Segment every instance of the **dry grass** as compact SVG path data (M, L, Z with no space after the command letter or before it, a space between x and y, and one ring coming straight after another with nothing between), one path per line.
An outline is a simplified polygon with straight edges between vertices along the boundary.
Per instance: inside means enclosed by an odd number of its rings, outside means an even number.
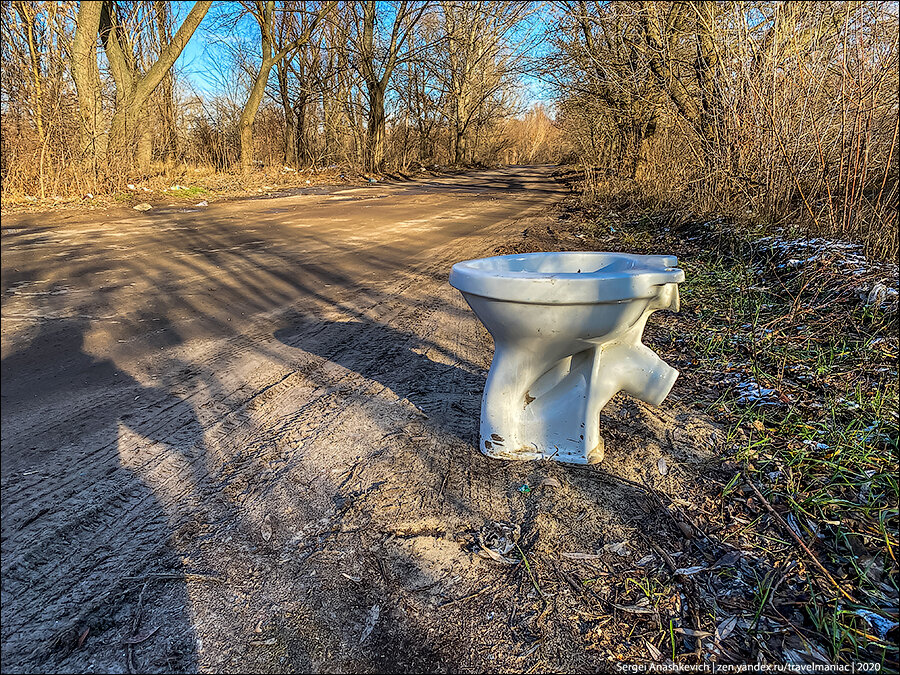
M880 2L807 3L715 3L709 16L700 15L702 3L588 3L589 24L597 34L588 46L579 28L580 12L561 18L558 42L563 120L575 154L585 166L602 168L588 182L585 194L616 194L637 199L657 210L677 208L687 212L724 214L736 222L792 228L790 235L816 233L861 243L869 256L895 261L898 253L897 209L900 190L898 163L898 24L895 4ZM622 53L622 45L599 36L613 31L639 47ZM663 31L664 44L649 42L643 27L649 23ZM711 52L701 65L698 49ZM668 69L660 81L659 62Z
M718 520L726 539L772 558L776 572L759 580L757 618L769 616L774 625L813 637L833 662L874 661L897 668L898 542L898 423L897 266L868 260L860 247L824 240L799 240L736 227L723 219L701 223L677 212L642 212L629 203L595 204L578 226L591 248L678 254L688 279L682 286L683 309L656 338L669 357L695 385L700 407L729 428L731 477L719 493ZM799 550L793 536L759 503L764 497L836 581L837 586Z
M672 492L658 476L630 486L646 494L648 515L636 524L629 560L610 555L589 561L598 571L585 578L584 565L558 566L532 554L528 562L542 589L552 580L563 586L574 578L596 597L616 603L595 640L595 649L609 659L631 662L825 664L873 663L890 672L898 669L898 498L898 419L897 266L868 260L857 246L776 237L757 229L737 228L725 219L699 220L679 211L652 211L636 206L640 199L592 200L590 209L575 195L564 208L563 227L548 240L536 242L530 236L502 252L575 249L677 254L686 273L680 314L658 313L648 326L644 340L681 372L680 391L690 391L689 406L720 425L725 437L719 456L693 472L682 473L682 489ZM610 480L619 481L616 461L602 465Z

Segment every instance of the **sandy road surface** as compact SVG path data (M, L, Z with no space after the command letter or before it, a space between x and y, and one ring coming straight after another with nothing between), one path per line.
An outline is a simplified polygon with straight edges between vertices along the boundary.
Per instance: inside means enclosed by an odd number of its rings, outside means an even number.
M419 609L399 598L440 582L443 599L465 591L448 571L468 564L457 542L427 512L443 510L459 517L479 502L477 485L464 485L471 464L484 461L473 449L480 395L491 352L487 336L446 281L452 261L482 255L548 209L564 192L547 168L518 167L445 179L215 204L207 208L159 207L143 215L130 211L4 216L2 235L2 667L4 671L370 669L435 666L453 657L413 636ZM357 531L359 550L330 546L329 535Z

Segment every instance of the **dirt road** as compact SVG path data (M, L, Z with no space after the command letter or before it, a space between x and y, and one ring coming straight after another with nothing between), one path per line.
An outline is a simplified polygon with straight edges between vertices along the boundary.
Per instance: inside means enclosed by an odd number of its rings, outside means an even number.
M275 567L333 525L352 475L380 460L372 458L428 416L460 445L473 440L485 359L483 335L445 281L452 261L487 253L517 221L551 205L562 193L547 168L517 168L450 178L218 204L205 208L161 207L143 215L127 209L102 213L4 217L2 246L2 470L3 670L124 668L122 641L130 635L143 581L152 580L144 595L140 630L163 626L152 639L140 644L142 667L169 669L223 666L228 654L209 637L235 626L229 603L248 604L243 638L250 638L272 602L254 593L239 599L213 585L235 573L246 583L261 571L253 560L263 553ZM216 576L217 582L198 576L196 591L178 579L154 581L159 573L181 576L192 571Z
M492 350L489 337L446 280L452 262L486 254L527 227L544 227L564 191L547 167L519 167L441 179L213 204L208 207L158 207L142 215L132 210L4 217L2 238L2 671L237 671L242 672L526 669L539 660L566 669L596 666L581 644L581 624L542 628L551 580L534 592L522 564L509 571L473 554L478 531L498 520L522 524L521 552L536 565L550 547L590 551L622 534L630 516L627 490L549 463L504 463L486 459L475 450L480 397ZM642 429L624 457L655 466L667 427L640 406L625 402L625 418ZM527 494L519 488L555 474L564 488Z

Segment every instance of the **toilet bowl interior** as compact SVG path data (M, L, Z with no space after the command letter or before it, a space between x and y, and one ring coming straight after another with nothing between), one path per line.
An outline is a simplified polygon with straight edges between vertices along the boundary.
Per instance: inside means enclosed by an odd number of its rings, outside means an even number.
M475 272L504 276L558 275L579 274L618 274L630 272L647 272L665 270L677 266L677 258L672 256L635 255L607 252L541 252L537 253L498 256L459 263L459 267Z
M494 299L523 303L552 304L592 304L649 298L657 294L655 287L684 281L684 272L677 267L677 259L673 256L651 256L601 252L545 252L528 254L500 256L460 262L452 266L450 284L462 292Z

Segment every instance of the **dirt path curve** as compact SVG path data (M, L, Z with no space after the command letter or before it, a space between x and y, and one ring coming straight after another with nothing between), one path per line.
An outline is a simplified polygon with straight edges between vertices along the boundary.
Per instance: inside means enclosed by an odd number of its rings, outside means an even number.
M387 647L414 635L416 608L399 598L438 585L445 598L465 590L446 572L463 563L459 546L446 538L450 521L481 526L494 498L465 477L480 457L473 450L480 394L491 352L486 334L446 281L451 262L484 254L547 210L564 192L547 167L515 167L450 178L182 208L3 217L2 238L2 671L377 669L444 664L439 647L416 644L400 655ZM349 532L373 550L329 548L329 535ZM429 512L444 513L444 525L430 524Z

